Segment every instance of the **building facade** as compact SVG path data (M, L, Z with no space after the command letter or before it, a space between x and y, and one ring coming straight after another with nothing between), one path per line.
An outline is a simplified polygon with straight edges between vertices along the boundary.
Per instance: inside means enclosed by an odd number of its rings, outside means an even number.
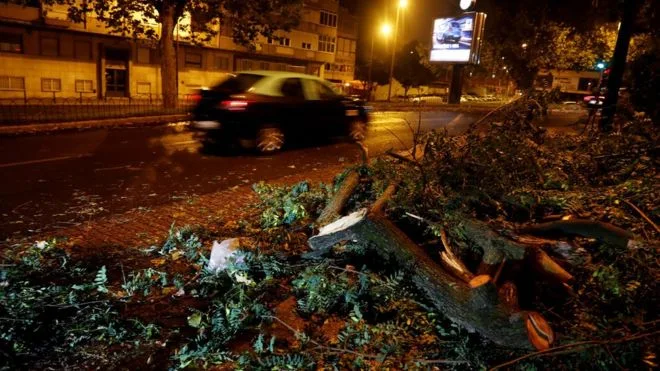
M90 13L83 22L75 23L68 20L65 7L57 6L42 10L37 0L34 7L0 3L0 98L68 98L91 99L156 97L174 92L162 92L160 77L160 53L155 40L138 40L113 35L105 25ZM211 86L235 71L258 70L275 70L308 73L326 78L341 86L353 80L357 34L357 19L338 5L338 0L306 0L302 12L301 23L293 30L278 34L279 40L257 39L255 51L234 43L229 25L221 27L216 35L200 46L186 42L185 26L175 30L179 95L188 94L199 88ZM160 31L158 24L150 24L156 33ZM189 18L184 18L180 23L190 22Z

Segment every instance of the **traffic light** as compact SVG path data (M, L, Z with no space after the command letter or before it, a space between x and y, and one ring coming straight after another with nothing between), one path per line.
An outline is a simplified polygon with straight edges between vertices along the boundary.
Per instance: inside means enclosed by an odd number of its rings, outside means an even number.
M603 87L607 86L607 85L611 70L611 68L607 68L602 71L601 83L601 87Z

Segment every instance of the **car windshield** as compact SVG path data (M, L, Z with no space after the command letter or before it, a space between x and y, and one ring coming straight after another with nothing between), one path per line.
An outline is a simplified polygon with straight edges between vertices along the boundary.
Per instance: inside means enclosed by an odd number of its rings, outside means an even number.
M226 80L225 80L214 88L214 90L226 92L230 94L244 93L258 82L264 78L262 75L242 73L237 75L233 76Z

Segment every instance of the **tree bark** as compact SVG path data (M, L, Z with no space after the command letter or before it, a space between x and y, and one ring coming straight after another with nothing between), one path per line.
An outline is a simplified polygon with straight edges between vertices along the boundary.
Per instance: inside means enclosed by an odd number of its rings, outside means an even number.
M437 308L450 319L470 331L476 331L498 344L510 347L528 349L544 349L550 346L553 340L552 332L541 315L534 312L519 311L511 306L516 300L510 297L502 301L494 284L488 277L481 277L478 281L472 280L473 286L447 273L418 246L380 212L369 212L365 209L338 220L322 229L320 234L309 239L309 244L312 249L324 251L343 241L356 240L370 245L386 257L393 256L401 266L413 275L413 281L419 290L425 293Z
M623 6L623 16L621 21L613 56L611 62L611 70L607 86L607 94L602 108L601 119L599 124L600 128L603 132L608 132L612 130L612 125L615 113L620 88L625 70L627 56L635 20L641 0L625 0Z
M161 57L161 81L163 101L164 108L176 108L178 100L177 56L175 50L173 33L177 17L177 7L173 4L168 2L164 2L160 14L162 28L160 37Z
M326 225L331 223L341 216L341 212L348 200L359 183L359 175L357 171L351 171L343 181L340 187L333 197L330 199L317 220L317 225Z

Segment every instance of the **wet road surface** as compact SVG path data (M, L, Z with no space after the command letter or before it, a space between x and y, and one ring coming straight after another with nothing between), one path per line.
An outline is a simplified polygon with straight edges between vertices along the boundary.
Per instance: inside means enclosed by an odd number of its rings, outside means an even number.
M219 153L204 151L184 125L171 125L166 127L152 127L96 130L45 135L0 138L0 243L10 237L23 236L63 228L104 215L119 213L135 208L148 208L170 202L192 200L197 196L233 187L324 168L329 165L354 163L360 154L355 146L339 138L317 143L297 144L283 152L270 156L261 156L249 152ZM406 122L417 125L418 114L413 112L375 112L366 142L370 156L376 156L391 148L399 149L411 146L412 134ZM425 130L446 128L450 133L459 133L481 115L477 113L438 112L423 112L421 128Z

